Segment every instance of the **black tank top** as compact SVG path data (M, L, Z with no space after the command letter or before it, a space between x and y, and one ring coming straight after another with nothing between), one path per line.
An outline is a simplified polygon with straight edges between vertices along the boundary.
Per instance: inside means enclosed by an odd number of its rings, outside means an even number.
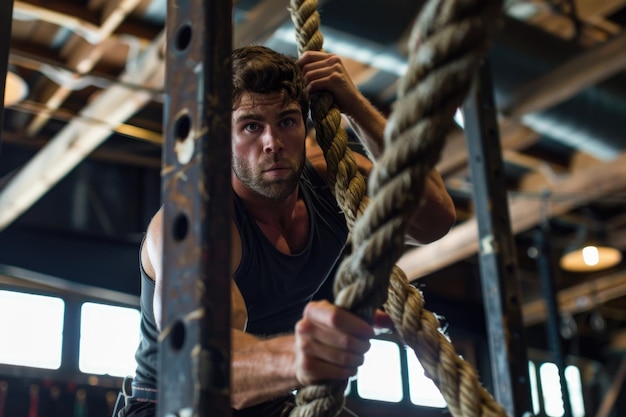
M242 201L236 195L234 219L240 233L242 245L242 259L234 277L246 303L248 318L246 332L257 335L269 335L291 332L301 316L304 306L312 299L332 299L332 279L326 279L334 276L337 260L345 243L348 232L344 217L339 208L325 181L307 160L299 184L299 192L306 205L310 223L308 241L304 250L299 254L289 255L280 252L270 243L247 211ZM142 385L156 387L157 351L158 332L153 311L154 283L141 267L141 340L135 356L137 365L134 381Z
M248 316L246 332L261 336L271 335L293 331L294 326L301 316L304 307L318 292L329 276L334 276L333 270L337 259L345 243L347 235L347 228L344 217L324 180L307 161L299 186L299 192L306 205L309 217L310 229L308 241L305 248L300 253L291 255L280 252L265 236L240 199L235 197L235 220L242 240L242 260L234 276L246 304ZM324 293L324 298L331 296Z

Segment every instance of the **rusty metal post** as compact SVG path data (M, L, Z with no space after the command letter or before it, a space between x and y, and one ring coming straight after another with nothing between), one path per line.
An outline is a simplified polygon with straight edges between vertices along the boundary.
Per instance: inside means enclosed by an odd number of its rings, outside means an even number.
M0 145L1 143L1 137L4 127L4 108L5 86L5 82L8 70L8 61L10 46L11 32L12 24L13 0L2 0L0 3Z
M165 136L162 179L164 204L164 243L163 270L164 278L162 295L163 319L159 350L158 416L175 416L222 417L231 415L230 399L230 235L232 204L230 173L231 152L230 139L231 96L232 2L223 0L168 0L167 22Z
M482 289L488 332L494 389L494 395L511 417L519 417L531 411L531 403L525 335L521 311L521 292L517 275L516 256L510 221L499 135L493 94L490 68L487 60L483 60L469 95L463 106L469 159L479 231L479 262L481 274Z

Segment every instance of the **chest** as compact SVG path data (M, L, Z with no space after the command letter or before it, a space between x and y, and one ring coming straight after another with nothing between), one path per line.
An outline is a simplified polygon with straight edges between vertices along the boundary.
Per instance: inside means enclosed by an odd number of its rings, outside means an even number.
M305 249L308 241L310 230L310 221L306 206L303 200L299 200L294 209L290 218L282 226L264 224L259 222L257 224L262 232L270 243L280 252L289 255L300 253Z

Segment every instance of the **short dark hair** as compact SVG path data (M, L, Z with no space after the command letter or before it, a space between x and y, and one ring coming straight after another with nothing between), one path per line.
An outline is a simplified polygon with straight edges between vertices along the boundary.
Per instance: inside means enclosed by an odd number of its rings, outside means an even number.
M308 119L309 107L309 100L304 79L300 70L293 58L264 46L246 46L234 50L232 54L232 64L233 94L232 98L233 108L237 107L240 103L241 98L244 93L254 93L265 94L279 92L284 94L285 103L296 102L300 104L304 121Z

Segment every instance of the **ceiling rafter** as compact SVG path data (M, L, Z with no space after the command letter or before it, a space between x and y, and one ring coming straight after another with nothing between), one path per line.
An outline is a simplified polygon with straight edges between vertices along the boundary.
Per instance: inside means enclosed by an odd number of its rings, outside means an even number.
M94 126L77 118L68 124L39 152L25 165L0 194L0 231L27 209L99 145L111 135L111 128L106 126ZM117 85L104 91L82 109L80 115L90 119L101 120L110 126L116 126L125 121L151 100L151 94ZM161 88L164 82L164 67L162 50L164 46L164 32L143 53L140 59L141 63L132 71L125 72L120 78L121 83L140 84L153 88Z
M571 172L557 183L550 183L543 175L531 174L533 179L519 189L519 193L541 193L566 194L570 198L561 200L547 200L547 204L540 199L509 198L510 221L512 233L516 234L536 226L544 219L544 215L548 217L557 216L600 197L626 190L626 153L622 153L619 157L608 163L599 161L592 162ZM426 246L413 249L404 254L398 263L410 279L416 279L446 267L454 263L475 255L479 249L479 240L477 221L475 217L455 227L443 238Z
M108 39L125 18L142 0L117 0L106 4L98 26L93 26L84 22L79 23L76 27L78 33L85 27L89 27L89 32L82 33L85 39L80 48L76 48L68 60L67 65L81 75L92 70L100 59L105 49L110 46ZM58 85L51 82L44 91L40 100L44 102L46 107L51 110L58 109L71 93L72 89L64 85ZM50 118L48 112L42 112L34 117L25 130L30 137L37 134ZM62 27L64 21L71 21L72 17L52 10L37 7L36 12L41 15L42 20L50 14L49 18L55 23ZM32 10L35 6L22 2L18 2L20 7ZM92 13L85 10L85 14Z

